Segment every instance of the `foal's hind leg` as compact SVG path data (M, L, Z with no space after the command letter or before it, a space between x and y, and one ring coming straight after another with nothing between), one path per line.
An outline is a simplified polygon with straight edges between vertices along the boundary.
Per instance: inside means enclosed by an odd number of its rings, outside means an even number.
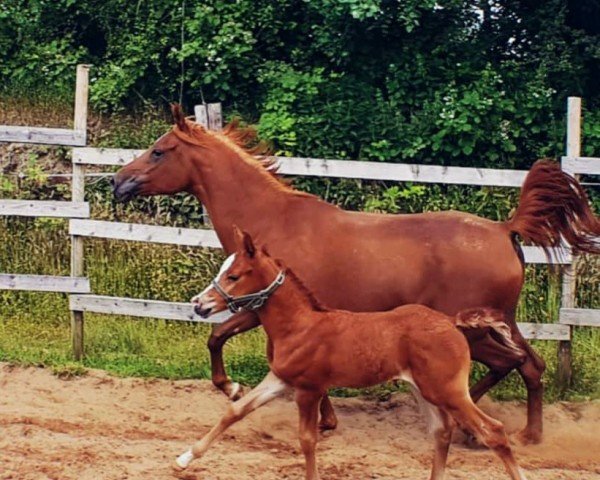
M512 480L526 480L525 475L518 465L514 456L502 423L486 415L472 402L470 398L465 398L457 402L452 402L452 406L448 410L457 422L463 427L475 435L481 442L492 450L498 455L503 462Z
M269 372L262 382L245 396L235 402L230 404L227 411L216 425L198 442L193 445L193 447L185 452L177 458L175 467L181 469L186 468L194 459L203 455L217 438L228 428L233 424L239 421L256 409L272 400L280 395L289 388L286 384L273 373Z
M225 322L214 329L208 341L208 346L210 353L213 384L227 395L230 399L235 400L241 397L241 388L238 382L232 382L227 375L224 367L222 350L225 343L228 339L236 335L257 327L260 323L256 314L249 312L239 312Z
M418 402L421 411L427 418L429 432L433 437L435 442L434 447L434 456L430 480L443 480L453 431L456 423L450 414L425 400L416 386L411 383L412 391Z

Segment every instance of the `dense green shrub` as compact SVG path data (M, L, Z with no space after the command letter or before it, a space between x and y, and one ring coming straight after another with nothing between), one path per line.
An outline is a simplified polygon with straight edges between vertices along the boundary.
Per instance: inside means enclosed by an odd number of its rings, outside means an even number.
M181 98L188 108L204 99L224 102L227 111L239 113L258 124L264 137L271 139L280 153L326 157L488 166L524 167L540 156L558 156L563 152L565 97L582 94L590 113L600 107L600 4L599 0L531 2L527 0L435 1L399 0L256 0L189 2L181 0L128 1L122 0L9 0L0 4L0 89L13 95L52 90L61 98L72 94L74 64L92 62L91 102L95 109L103 111L127 110L148 103L162 105ZM600 116L596 113L586 114L586 154L597 152L600 145Z

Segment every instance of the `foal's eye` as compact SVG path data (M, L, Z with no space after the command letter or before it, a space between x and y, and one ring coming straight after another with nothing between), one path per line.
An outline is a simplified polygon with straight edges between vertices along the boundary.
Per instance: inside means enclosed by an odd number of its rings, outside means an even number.
M235 281L239 280L239 276L235 275L228 275L228 280Z
M155 159L161 158L163 156L164 152L160 150L156 149L155 148L152 152L152 157Z

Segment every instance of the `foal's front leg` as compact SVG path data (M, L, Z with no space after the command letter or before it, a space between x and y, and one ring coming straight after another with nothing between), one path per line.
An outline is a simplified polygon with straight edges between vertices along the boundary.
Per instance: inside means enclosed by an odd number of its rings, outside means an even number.
M319 480L319 476L316 461L315 453L318 433L317 429L317 425L319 413L319 404L322 397L322 393L306 390L297 390L296 396L296 400L299 410L300 417L299 436L302 450L305 456L306 468L306 480Z
M229 405L227 411L216 425L199 441L191 448L178 457L175 463L174 467L178 469L183 469L188 467L192 460L203 455L217 438L228 428L233 424L239 421L256 409L279 396L289 388L287 385L272 372L269 372L262 382L245 396Z

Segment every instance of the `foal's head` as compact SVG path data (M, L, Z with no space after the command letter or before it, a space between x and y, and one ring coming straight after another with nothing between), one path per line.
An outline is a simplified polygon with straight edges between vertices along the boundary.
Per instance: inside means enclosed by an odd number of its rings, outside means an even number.
M213 282L202 292L192 299L195 312L204 318L227 309L236 312L243 309L249 309L254 310L263 305L268 298L283 282L285 275L281 267L268 255L264 249L260 250L256 248L252 239L249 234L242 232L234 225L234 234L236 245L236 252L227 258Z
M175 104L171 107L175 125L173 129L158 139L147 151L117 172L113 178L113 189L115 197L121 201L127 201L138 195L172 194L189 190L193 183L193 177L194 167L192 159L193 147L192 129L202 129L202 127L194 124L185 118L180 106Z

